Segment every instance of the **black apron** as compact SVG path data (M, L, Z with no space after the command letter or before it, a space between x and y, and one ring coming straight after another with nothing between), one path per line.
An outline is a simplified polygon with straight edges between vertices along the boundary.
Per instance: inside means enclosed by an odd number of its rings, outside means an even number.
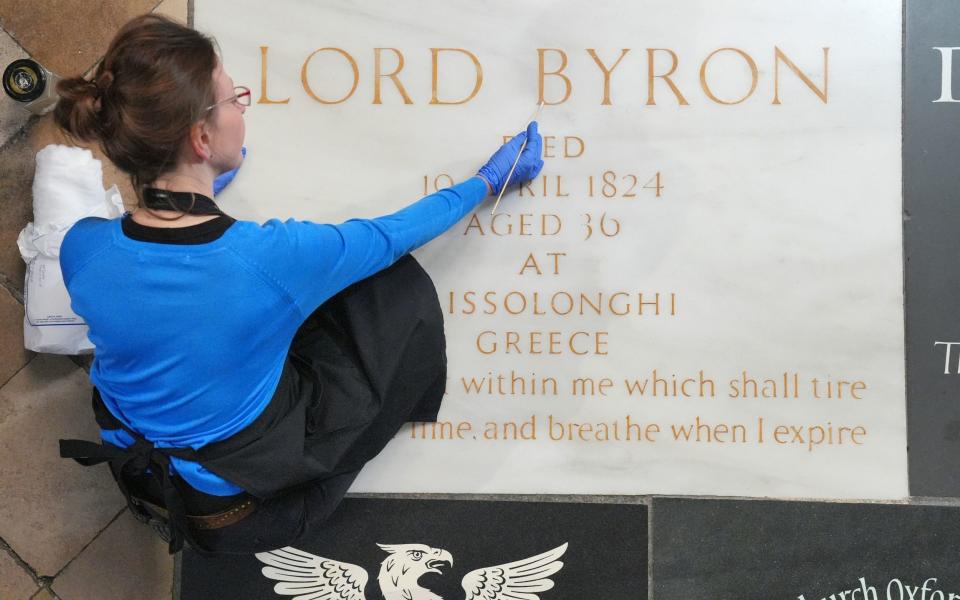
M233 436L195 450L158 448L107 411L94 388L94 411L101 429L125 429L137 442L125 450L107 443L61 440L61 455L85 465L107 462L136 514L138 494L150 494L149 502L161 502L170 513L170 552L179 551L185 538L200 551L257 552L290 544L312 526L320 525L340 501L361 467L381 451L406 421L436 421L446 382L446 362L442 312L432 280L412 256L406 255L390 267L341 291L318 308L302 325L293 339L278 387L269 405L250 425ZM191 507L184 500L185 483L169 471L170 455L198 462L210 471L235 484L258 500L258 508L241 522L215 531L191 532L183 517ZM188 499L199 494L187 488Z

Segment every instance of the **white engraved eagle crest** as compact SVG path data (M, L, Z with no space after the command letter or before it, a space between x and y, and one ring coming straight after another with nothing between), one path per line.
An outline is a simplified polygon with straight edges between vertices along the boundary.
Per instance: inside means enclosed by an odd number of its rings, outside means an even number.
M322 557L291 547L255 554L265 565L262 569L263 576L278 582L273 589L279 595L294 596L293 600L366 600L365 590L368 579L368 572L360 566ZM559 560L569 545L565 543L549 551L521 560L471 571L461 581L466 600L540 600L539 593L552 589L555 583L549 578L564 566ZM381 564L377 580L385 600L445 600L419 584L418 579L426 573L441 573L440 566L453 566L453 557L448 551L421 544L402 544L392 545L378 544L388 555Z

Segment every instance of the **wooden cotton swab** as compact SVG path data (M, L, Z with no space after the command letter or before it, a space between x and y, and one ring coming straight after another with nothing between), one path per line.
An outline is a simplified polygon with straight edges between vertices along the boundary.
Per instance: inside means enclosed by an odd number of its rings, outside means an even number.
M495 214L496 210L505 191L509 183L511 177L518 163L520 157L528 141L526 138L522 144L498 196L491 211L491 215ZM538 117L541 110L544 105L544 101L541 101L531 117L527 121L527 126Z

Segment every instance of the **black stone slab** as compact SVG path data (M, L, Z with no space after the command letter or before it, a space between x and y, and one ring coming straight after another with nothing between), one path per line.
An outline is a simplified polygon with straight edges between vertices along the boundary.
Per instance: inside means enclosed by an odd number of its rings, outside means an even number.
M960 3L955 0L906 0L903 146L905 275L906 289L906 342L910 491L913 496L960 496L960 346L947 346L936 342L960 342L960 270L956 266L960 246L960 102L934 102L943 96L942 53L934 48L960 47ZM952 93L954 98L960 99L960 51L952 52ZM945 366L948 347L952 353L950 364Z
M541 600L603 599L608 600L642 600L647 598L647 511L644 505L495 501L370 499L349 498L345 500L326 527L296 548L311 554L360 566L370 575L364 599L383 599L377 580L378 571L389 555L376 544L423 544L450 552L454 565L441 568L442 574L426 573L418 582L446 600L462 600L465 595L460 581L469 571L528 558L568 544L559 560L564 566L551 577L556 587L538 593ZM224 556L208 559L188 550L183 553L181 567L181 600L190 600L291 598L273 592L275 582L260 573L265 564L253 556ZM490 595L482 599L514 600L512 596ZM331 595L329 600L339 600L341 595ZM433 596L414 595L412 600Z
M891 588L890 600L952 600L960 599L960 507L741 500L708 500L657 498L652 502L652 587L654 600L706 598L713 600L831 600L888 600L887 587ZM926 580L929 589L942 591L942 595L915 591L912 597L904 586L922 587ZM878 597L850 593L861 588L875 588Z

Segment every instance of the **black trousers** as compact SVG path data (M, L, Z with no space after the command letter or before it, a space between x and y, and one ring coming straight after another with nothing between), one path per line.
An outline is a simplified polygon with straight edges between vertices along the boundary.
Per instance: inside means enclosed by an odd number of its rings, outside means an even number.
M377 455L407 421L436 421L446 382L446 361L442 314L433 282L409 254L387 269L349 287L323 304L300 327L290 347L288 366L269 406L252 424L234 436L198 451L201 464L250 492L228 497L203 494L176 477L189 514L211 514L226 509L253 494L259 504L254 512L236 524L214 530L194 531L194 538L208 551L231 553L260 552L292 544L320 526L332 514L364 464ZM139 493L149 500L158 493L148 477L132 483ZM269 443L272 437L283 443Z

